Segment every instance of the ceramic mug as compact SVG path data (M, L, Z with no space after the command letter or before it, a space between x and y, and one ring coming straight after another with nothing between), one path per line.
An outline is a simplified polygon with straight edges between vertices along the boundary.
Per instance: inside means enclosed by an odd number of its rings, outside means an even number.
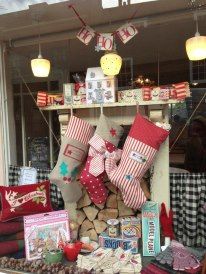
M46 264L50 264L57 263L61 262L63 258L63 251L60 249L56 249L52 250L49 250L43 253L42 256L43 259Z
M77 258L79 253L80 253L82 247L82 243L77 241L78 242L72 243L67 243L64 248L64 252L65 256L68 261L76 261Z

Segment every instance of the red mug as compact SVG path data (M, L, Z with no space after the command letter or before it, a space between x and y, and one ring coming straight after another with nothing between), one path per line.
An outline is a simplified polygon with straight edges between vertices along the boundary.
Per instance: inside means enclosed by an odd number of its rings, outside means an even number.
M67 243L64 247L64 252L66 257L68 261L76 261L77 258L79 253L80 253L82 247L82 243L80 242L76 242L74 243Z

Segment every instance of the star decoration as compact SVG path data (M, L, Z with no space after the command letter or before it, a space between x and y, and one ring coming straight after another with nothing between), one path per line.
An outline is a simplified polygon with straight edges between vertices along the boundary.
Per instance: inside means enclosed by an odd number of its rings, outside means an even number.
M125 175L126 180L127 180L131 181L133 178L133 176L129 174Z
M78 168L76 166L71 172L71 176L72 178L76 178L76 177L78 173Z
M60 173L62 176L66 176L68 173L68 165L64 162L62 162L60 166Z
M110 129L110 135L111 133L112 137L117 136L116 130L113 128Z
M96 45L95 47L95 51L99 52L101 50L101 46L100 45Z

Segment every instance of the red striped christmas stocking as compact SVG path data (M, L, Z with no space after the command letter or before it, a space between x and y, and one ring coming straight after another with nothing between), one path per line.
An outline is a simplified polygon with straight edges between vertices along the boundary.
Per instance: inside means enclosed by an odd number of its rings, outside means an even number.
M103 180L105 173L105 169L104 164L106 155L112 155L120 159L121 152L116 147L123 132L123 128L115 123L105 116L106 115L101 114L96 130L94 135L89 142L90 147L86 164L82 172L80 177L80 181L87 191L92 201L97 204L101 204L105 202L107 197L107 192L103 182Z
M128 136L124 145L121 160L117 167L116 162L112 157L108 157L105 162L105 168L109 178L113 184L114 184L121 190L123 197L124 203L128 206L135 209L141 208L141 206L146 202L146 198L140 186L140 181L143 176L150 167L159 148L162 142L164 142L167 137L169 132L157 126L139 114L137 114Z
M70 119L65 135L63 138L61 146L57 163L50 175L51 182L57 185L61 191L64 201L70 203L78 201L82 194L80 186L76 180L76 176L78 175L80 165L82 164L87 154L88 146L88 142L94 134L94 128L88 123L74 116L73 115Z

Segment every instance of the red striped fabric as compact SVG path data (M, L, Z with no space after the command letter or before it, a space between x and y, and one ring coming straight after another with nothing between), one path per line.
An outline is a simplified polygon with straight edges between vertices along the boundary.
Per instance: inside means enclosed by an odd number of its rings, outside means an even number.
M37 106L42 107L46 106L47 104L47 93L42 91L40 91L39 93L38 91L37 98Z
M132 126L128 135L152 147L157 150L160 147L161 143L165 141L169 134L169 131L168 131L157 126L153 123L150 121L146 119L140 114L138 113L136 116Z
M100 152L100 153L105 151L105 143L104 139L97 134L93 134L95 135L90 139L89 144L91 147L99 152ZM91 156L93 155L88 155Z
M177 100L182 100L186 98L187 90L187 82L184 82L176 84L173 85L176 91L176 96Z
M151 165L157 150L129 136L128 136L125 143L122 156L121 161L118 167L113 159L106 159L105 164L105 168L111 182L115 184L121 191L123 196L124 203L128 206L132 208L137 209L141 207L145 202L146 198L140 186L140 180ZM146 157L146 162L142 163L131 159L130 155L132 151L136 151ZM130 175L132 179L128 180L125 176Z
M72 116L69 121L65 135L66 136L73 139L78 141L86 145L88 145L89 140L90 140L94 133L94 128L87 122L74 116Z
M128 136L124 145L123 152L119 166L117 167L115 160L110 157L106 159L105 164L105 169L110 180L114 184L121 190L125 204L130 207L136 209L140 208L146 200L146 198L140 186L140 180L151 165L154 159L155 155L161 144L168 136L169 132L163 129L158 127L138 113L135 118L134 122L131 128Z
M152 91L151 87L143 87L142 89L143 95L143 99L144 101L148 101L151 100L151 89Z

